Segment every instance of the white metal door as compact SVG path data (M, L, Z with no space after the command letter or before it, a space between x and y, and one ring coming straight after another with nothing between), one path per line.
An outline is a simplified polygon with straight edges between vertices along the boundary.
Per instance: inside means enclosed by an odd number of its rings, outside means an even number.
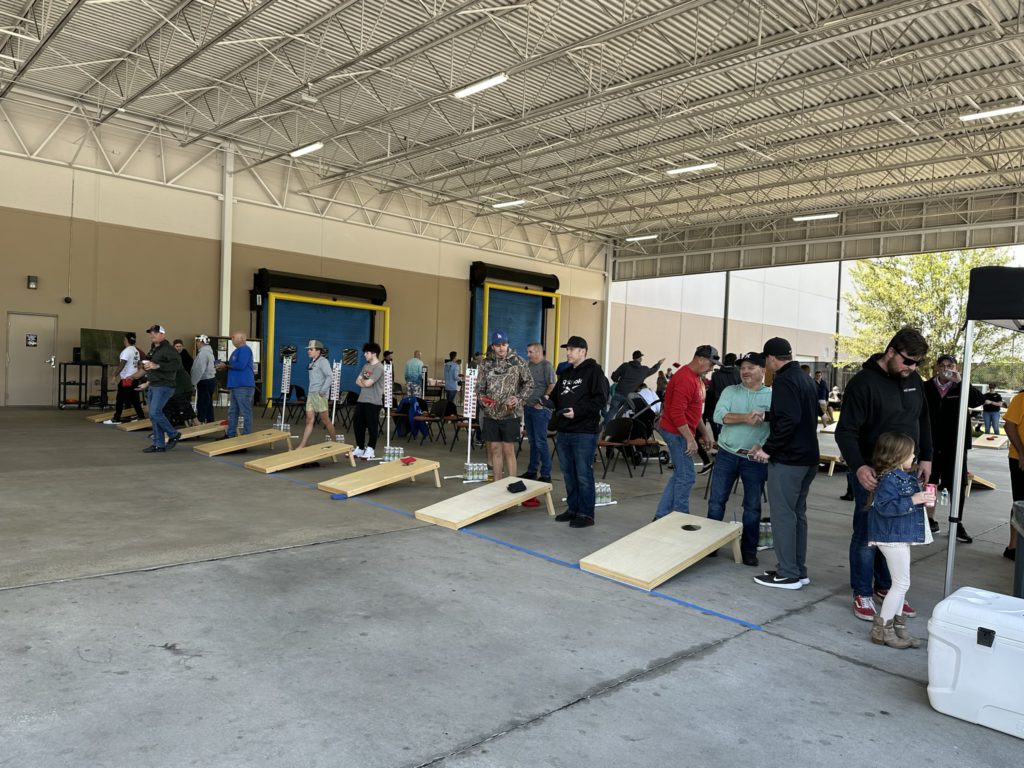
M30 314L8 313L8 326L6 376L6 395L5 404L9 406L52 406L56 404L57 373L55 354L57 322L56 316Z

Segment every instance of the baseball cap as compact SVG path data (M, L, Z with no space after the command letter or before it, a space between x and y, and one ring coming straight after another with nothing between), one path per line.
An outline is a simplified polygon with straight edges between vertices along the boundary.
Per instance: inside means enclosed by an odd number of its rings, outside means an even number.
M949 361L956 365L957 363L956 359L951 355L947 354L943 354L938 357L935 364L940 364L945 361Z
M726 353L723 359L723 365L734 365L737 361L737 355L734 353Z
M792 355L792 348L789 341L780 337L773 337L766 341L763 348L763 355L768 356L783 357Z
M765 367L766 363L764 355L754 351L746 353L740 357L738 362L741 364L745 362L753 364L763 368Z
M632 354L632 359L635 360L639 359L643 357L643 354L641 350L635 350Z
M166 333L165 329L162 325L155 324L146 329L146 333Z
M694 353L695 357L703 357L709 359L713 362L720 362L720 356L718 350L714 347L710 345L699 345Z
M491 345L508 344L508 337L506 333L502 330L495 330L491 336Z
M572 348L589 350L589 347L587 341L581 337L573 335L575 336L570 336L566 343L560 345L560 348Z
M204 334L200 334L195 337L195 340L200 342L204 344L210 344L210 338Z
M307 345L307 349L314 349L323 350L324 346L322 342L315 339L310 339Z

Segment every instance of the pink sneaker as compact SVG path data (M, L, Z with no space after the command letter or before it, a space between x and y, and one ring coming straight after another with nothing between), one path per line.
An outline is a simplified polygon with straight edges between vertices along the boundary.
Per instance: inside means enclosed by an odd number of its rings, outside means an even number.
M910 605L905 599L903 606L902 614L909 618L914 618L917 614L915 610ZM889 590L876 590L874 594L874 600L879 604L883 602Z
M873 621L875 616L875 607L874 602L871 596L855 596L853 607L854 615L858 618L867 621Z

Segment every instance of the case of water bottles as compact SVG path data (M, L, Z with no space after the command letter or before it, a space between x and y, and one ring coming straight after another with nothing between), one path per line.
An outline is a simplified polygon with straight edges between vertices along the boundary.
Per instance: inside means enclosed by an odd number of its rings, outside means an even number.
M487 482L489 474L488 465L485 463L466 462L464 465L463 483Z
M774 545L772 526L769 518L762 518L759 527L759 536L757 548L758 551L772 549Z
M612 499L612 492L610 484L602 482L595 482L595 506L605 506L617 503Z
M401 460L404 456L404 447L396 446L387 446L384 451L383 462L387 463Z

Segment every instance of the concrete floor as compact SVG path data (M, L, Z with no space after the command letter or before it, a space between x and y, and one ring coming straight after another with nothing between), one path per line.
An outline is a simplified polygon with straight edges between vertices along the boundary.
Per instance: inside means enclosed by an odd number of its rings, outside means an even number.
M648 522L665 480L658 473L630 480L621 468L609 478L619 505L598 510L598 526L575 531L535 509L512 510L459 533L415 521L411 511L464 490L460 482L403 484L343 502L312 489L317 481L351 471L345 464L265 476L242 469L243 456L207 460L183 445L164 455L144 455L145 435L86 423L81 412L0 409L0 617L0 766L148 766L508 767L513 766L873 766L890 759L933 768L1011 765L1021 756L1021 740L936 713L927 703L927 649L898 651L872 645L850 609L847 556L851 504L838 501L846 481L820 474L812 487L809 558L811 586L796 592L761 588L728 556L706 559L649 594L587 574L574 567L581 557ZM974 450L970 467L1001 487L971 495L966 516L976 543L958 548L957 584L1010 592L1013 564L1002 558L1009 506L1005 451ZM946 536L934 547L915 549L912 631L923 636L932 607L941 598ZM428 445L417 454L442 460L442 475L461 472L465 443L461 452ZM704 514L702 477L693 492L693 512Z

